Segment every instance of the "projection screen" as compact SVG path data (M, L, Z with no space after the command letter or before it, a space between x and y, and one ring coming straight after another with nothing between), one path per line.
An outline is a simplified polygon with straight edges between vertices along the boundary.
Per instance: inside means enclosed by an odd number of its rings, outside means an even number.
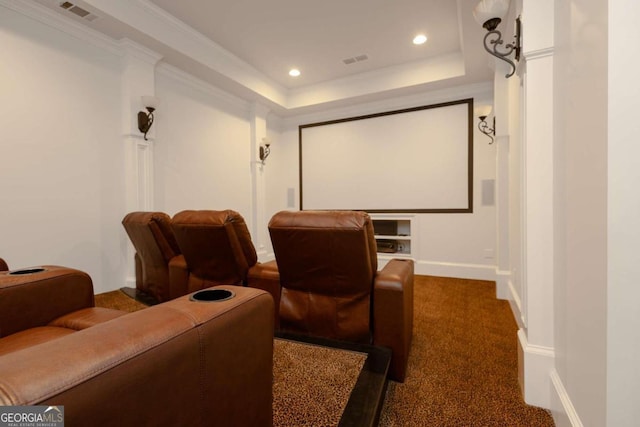
M299 125L300 197L300 208L306 210L322 209L361 210L373 212L454 213L472 213L473 187L473 98L457 101L304 125Z

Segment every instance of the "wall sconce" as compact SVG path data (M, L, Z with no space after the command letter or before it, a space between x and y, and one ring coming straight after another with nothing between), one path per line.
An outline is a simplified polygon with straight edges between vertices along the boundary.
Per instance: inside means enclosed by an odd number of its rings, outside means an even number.
M138 112L138 130L144 134L144 139L147 140L147 134L153 124L154 118L153 112L155 111L159 102L158 98L151 96L142 96L142 103L145 107L148 113L142 111Z
M271 142L269 138L263 137L262 139L262 143L259 148L259 157L262 164L264 165L266 160L270 153L270 148Z
M502 51L497 50L504 44L501 33L497 28L509 7L509 0L482 0L475 8L473 12L474 17L478 23L482 25L488 32L484 38L484 48L490 54L510 64L512 68L511 72L505 75L506 79L510 77L515 73L516 67L515 63L508 57L515 52L515 61L519 61L521 48L520 42L521 36L521 25L520 16L516 20L515 33L513 42L505 45Z
M490 115L492 108L491 106L484 106L480 107L476 110L479 119L478 128L482 133L488 136L491 140L490 145L494 143L495 129L495 115L493 118L493 124L491 128L485 119Z

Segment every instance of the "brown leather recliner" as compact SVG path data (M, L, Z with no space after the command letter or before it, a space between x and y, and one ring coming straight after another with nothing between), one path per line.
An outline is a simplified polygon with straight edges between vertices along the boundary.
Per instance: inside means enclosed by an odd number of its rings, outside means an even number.
M12 352L62 337L72 333L124 315L125 312L105 308L95 307L92 281L86 273L65 267L53 266L43 266L17 270L0 272L0 356Z
M186 264L171 228L171 218L164 212L132 212L125 216L122 223L136 251L135 259L136 269L136 290L153 298L158 302L168 301L188 293Z
M272 426L273 303L270 295L260 290L228 286L236 295L228 300L207 302L192 301L186 296L133 313L114 312L112 316L102 316L109 310L93 308L93 292L90 277L81 272L61 267L45 266L45 271L26 274L0 273L0 405L63 405L66 425L121 426L267 426Z
M404 381L413 331L413 261L396 259L390 260L381 271L377 272L377 252L372 223L368 213L351 211L306 211L296 212L285 211L275 214L268 225L280 277L281 291L279 297L280 330L335 339L373 344L390 348L392 355L389 377L397 381Z
M188 286L190 291L218 285L245 285L249 269L259 265L267 272L275 269L275 262L263 264L258 264L256 251L244 219L239 213L232 210L185 210L174 215L171 224L178 243L186 261L189 272Z

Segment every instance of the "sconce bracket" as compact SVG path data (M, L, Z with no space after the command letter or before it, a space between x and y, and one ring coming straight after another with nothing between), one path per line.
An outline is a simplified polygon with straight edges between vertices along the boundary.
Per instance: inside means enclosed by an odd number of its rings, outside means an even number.
M260 161L264 164L266 160L270 153L270 145L269 143L265 143L265 144L260 146L259 149L259 155Z
M493 18L484 22L483 27L488 31L494 31L501 22L501 18Z
M506 74L505 77L508 78L512 76L516 70L515 62L511 60L508 56L515 52L514 60L518 62L520 58L521 46L520 42L521 36L521 21L519 16L516 21L514 40L512 43L507 44L502 48L504 42L500 31L496 29L498 25L501 21L500 18L494 18L486 21L482 26L489 31L484 38L484 48L491 55L508 63L512 68L511 72Z
M154 118L153 112L155 111L155 108L150 107L146 107L148 111L148 114L142 111L138 112L138 130L144 134L144 139L147 140L147 134L153 124Z
M478 127L480 131L491 139L491 141L489 145L493 144L495 142L494 138L495 132L495 117L493 117L493 127L490 127L486 121L487 116L479 116L480 122L478 123Z

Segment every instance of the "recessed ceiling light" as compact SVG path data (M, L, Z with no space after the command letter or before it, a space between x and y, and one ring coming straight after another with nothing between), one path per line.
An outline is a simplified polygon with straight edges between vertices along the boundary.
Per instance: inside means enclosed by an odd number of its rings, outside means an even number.
M419 45L424 44L427 40L427 36L423 34L419 34L414 37L413 42L415 45Z
M301 72L297 69L294 68L289 71L289 75L293 77L297 77L300 76Z

